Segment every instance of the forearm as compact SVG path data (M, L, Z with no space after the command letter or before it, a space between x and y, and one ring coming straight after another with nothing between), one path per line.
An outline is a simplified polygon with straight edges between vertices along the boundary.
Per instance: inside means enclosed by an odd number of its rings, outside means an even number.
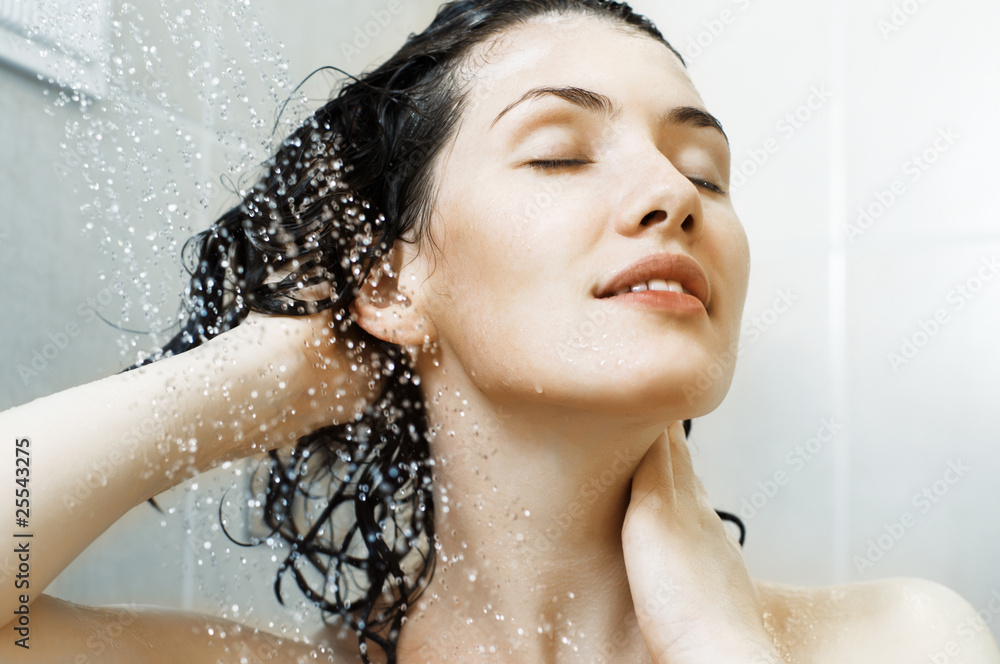
M3 457L0 462L0 513L6 517L0 528L6 543L0 556L0 613L10 617L22 593L34 599L82 550L132 507L226 458L253 453L252 439L259 449L277 446L295 435L291 420L283 416L293 402L286 393L301 386L293 384L295 348L288 348L287 357L278 357L238 328L206 345L124 374L120 374L49 396L0 414ZM30 578L27 584L14 585L20 562L16 550L30 547ZM15 519L15 493L28 485L29 513L20 527ZM16 464L27 465L30 474L17 475ZM26 453L15 448L16 441L27 439ZM15 485L15 479L28 477L28 481Z

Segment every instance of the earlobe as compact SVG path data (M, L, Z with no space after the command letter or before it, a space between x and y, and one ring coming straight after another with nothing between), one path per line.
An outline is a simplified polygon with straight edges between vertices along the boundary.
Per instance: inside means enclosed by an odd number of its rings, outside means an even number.
M350 311L357 324L370 334L385 341L404 346L420 345L437 339L436 327L426 314L418 294L409 292L403 284L404 278L397 260L398 252L392 251L390 260L382 261L374 267L370 276L363 284L358 295L350 304Z

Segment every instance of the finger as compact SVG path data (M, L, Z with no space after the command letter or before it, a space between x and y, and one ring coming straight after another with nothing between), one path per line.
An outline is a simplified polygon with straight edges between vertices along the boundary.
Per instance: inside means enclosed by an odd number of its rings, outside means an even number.
M678 496L689 496L693 499L710 506L708 495L702 483L694 471L692 458L686 436L681 421L675 421L667 428L667 435L669 439L669 450L673 471L673 480Z
M674 483L691 489L692 478L694 477L692 460L681 421L675 421L669 425L666 432L669 443L669 454L672 460L673 476Z
M636 504L650 496L657 496L659 501L673 504L675 500L672 476L673 472L670 450L670 444L667 433L663 433L655 441L643 457L633 476L632 483L632 503Z

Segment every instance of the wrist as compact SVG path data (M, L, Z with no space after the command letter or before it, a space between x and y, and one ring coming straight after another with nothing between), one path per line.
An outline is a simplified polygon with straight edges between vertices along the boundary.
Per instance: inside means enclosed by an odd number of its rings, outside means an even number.
M657 664L701 664L705 662L726 662L736 664L785 664L785 660L774 642L761 625L759 629L745 626L739 627L714 623L687 624L682 631L674 634L666 633L661 629L652 628L653 633L648 632L649 628L643 629L644 637Z
M295 429L301 428L296 407L296 394L305 394L308 388L303 384L304 366L303 352L295 344L281 338L287 335L289 319L275 319L262 324L253 318L192 351L190 359L205 388L201 393L205 406L214 417L202 419L207 430L200 433L211 444L206 447L207 461L214 462L227 458L245 456L295 442Z
M739 638L734 635L731 639L724 636L713 641L712 651L706 651L704 660L699 655L699 661L721 661L745 664L785 664L785 660L775 646L772 640L765 634L755 634Z
M220 373L225 382L219 387L229 400L225 404L231 433L228 447L220 451L226 455L238 456L294 444L300 437L325 426L349 421L376 396L369 353L345 339L333 340L327 314L299 317L283 317L252 314L243 324L219 336L220 346L199 361L207 364L228 366Z

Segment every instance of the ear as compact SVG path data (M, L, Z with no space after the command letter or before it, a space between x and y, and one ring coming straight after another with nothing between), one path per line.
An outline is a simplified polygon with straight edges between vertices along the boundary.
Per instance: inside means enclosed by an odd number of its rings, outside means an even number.
M409 244L397 242L396 246L381 260L373 268L369 278L365 280L358 295L350 304L350 311L357 324L374 336L385 341L404 346L418 346L437 339L437 330L427 314L419 288L423 280L420 259L415 253L415 248Z

